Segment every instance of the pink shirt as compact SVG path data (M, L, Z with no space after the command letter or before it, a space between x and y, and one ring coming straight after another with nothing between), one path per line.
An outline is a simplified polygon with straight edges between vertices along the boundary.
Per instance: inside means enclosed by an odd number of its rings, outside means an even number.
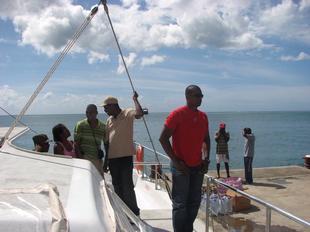
M63 151L64 155L69 156L73 157L71 158L76 158L77 156L75 152L74 144L71 142L72 146L73 147L71 151L68 151L65 147L61 142L56 142L58 143L63 147Z

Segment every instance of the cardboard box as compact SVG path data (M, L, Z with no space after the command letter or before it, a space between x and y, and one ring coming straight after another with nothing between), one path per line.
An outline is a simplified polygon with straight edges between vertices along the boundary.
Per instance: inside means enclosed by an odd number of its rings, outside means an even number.
M230 197L231 197L233 211L235 212L239 212L251 208L251 203L250 199L247 198L231 190L227 190L226 195Z

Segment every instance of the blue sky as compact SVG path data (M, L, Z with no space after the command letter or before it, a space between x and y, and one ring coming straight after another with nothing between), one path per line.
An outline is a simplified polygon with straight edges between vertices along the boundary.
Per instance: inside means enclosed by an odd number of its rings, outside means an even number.
M124 0L122 1L108 1L111 18L125 56L134 85L140 95L140 102L152 112L168 112L174 108L184 104L184 88L190 84L200 85L205 96L201 109L205 111L233 111L310 110L310 4L310 0L296 1L252 1L170 0ZM18 113L47 72L74 31L82 22L90 10L99 1L41 0L10 1L0 1L0 106L13 113ZM119 98L121 107L132 106L130 84L123 70L110 27L103 9L100 6L99 11L81 37L34 102L27 113L32 114L71 113L83 113L87 104L92 103L99 104L107 95L113 95Z

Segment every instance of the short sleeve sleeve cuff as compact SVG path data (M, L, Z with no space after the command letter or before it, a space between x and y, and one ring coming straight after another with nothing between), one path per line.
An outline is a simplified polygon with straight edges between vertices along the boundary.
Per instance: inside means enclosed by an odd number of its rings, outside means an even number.
M165 124L166 127L170 129L174 129L172 130L176 129L178 122L178 114L174 111L170 113L166 119Z

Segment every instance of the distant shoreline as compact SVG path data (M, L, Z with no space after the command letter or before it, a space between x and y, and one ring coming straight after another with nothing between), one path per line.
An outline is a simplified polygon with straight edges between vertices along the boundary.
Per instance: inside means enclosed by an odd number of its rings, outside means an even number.
M263 110L261 111L205 111L208 113L212 113L210 114L216 113L214 114L219 114L224 113L222 114L233 113L310 113L310 110L285 110L271 111ZM78 115L85 114L84 112L82 113L64 113L46 114L27 114L24 116L41 116L46 115L44 116L57 115ZM167 114L170 112L155 112L149 111L149 114ZM0 116L9 116L8 114L4 114L0 113ZM103 112L99 112L99 114L104 114ZM13 116L17 116L16 114L12 114Z

